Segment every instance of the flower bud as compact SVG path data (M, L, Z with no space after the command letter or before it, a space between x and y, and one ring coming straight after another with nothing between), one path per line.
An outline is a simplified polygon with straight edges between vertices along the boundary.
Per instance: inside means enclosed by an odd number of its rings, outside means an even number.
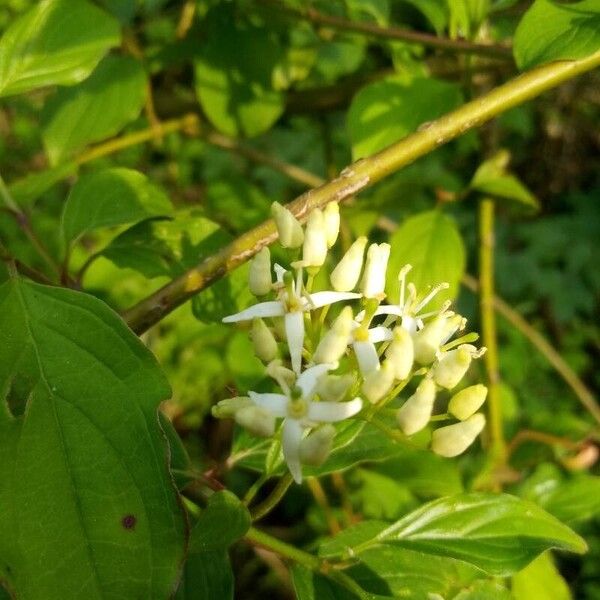
M391 363L394 369L395 379L402 380L406 379L409 375L413 365L414 357L413 339L408 331L402 327L398 326L393 331L393 339L386 352L386 357Z
M335 243L339 234L340 220L339 205L335 202L330 202L323 211L325 224L326 238L328 248L331 248Z
M414 394L410 397L398 411L396 415L397 421L404 434L408 435L412 435L423 429L428 423L431 417L436 393L435 383L430 379L422 380Z
M250 335L253 344L255 355L263 362L268 363L276 358L278 351L277 343L273 334L261 318L254 318L252 324L252 328Z
M281 359L275 359L267 364L265 373L277 381L282 389L288 389L293 385L296 379L296 373L283 365Z
M353 315L351 306L346 306L341 312L334 322L331 329L326 333L320 341L313 356L313 361L317 364L337 362L345 352L349 342L353 321Z
M334 425L326 424L313 431L305 438L300 443L299 453L300 455L300 461L305 464L313 466L319 466L323 464L331 452L333 441L336 431Z
M265 295L271 290L272 284L271 264L269 247L265 247L258 252L250 263L249 274L249 288L252 294L256 296L261 296Z
M442 387L449 389L454 388L461 380L466 373L470 365L474 352L476 352L475 348L471 345L463 344L456 349L443 353L439 360L433 367L433 374L435 382Z
M430 364L434 361L442 343L443 343L447 329L446 324L448 319L447 315L440 314L414 334L414 346L415 358L418 363L422 365L426 365Z
M484 428L486 420L482 413L476 413L464 421L435 430L432 435L432 450L437 454L446 457L454 457L464 452L474 441Z
M322 400L326 401L337 402L341 401L344 397L355 379L352 374L338 375L334 375L326 374L317 380L316 392Z
M261 437L269 437L273 435L275 430L275 417L272 413L265 409L255 405L250 405L237 410L234 416L235 421L254 435Z
M237 411L245 407L253 406L252 400L248 397L236 397L219 401L216 405L212 407L211 414L216 418L230 418L234 416Z
M394 368L389 360L385 360L380 369L369 372L364 379L362 390L367 399L374 404L386 395L392 386L394 381Z
M303 247L303 259L304 266L311 267L318 267L322 266L326 258L328 249L326 232L325 219L323 213L320 209L313 209L309 215L307 222Z
M463 422L476 412L483 404L486 398L488 390L486 386L481 384L477 384L466 388L460 391L451 398L448 407L448 412Z
M339 292L348 292L353 290L356 286L358 282L362 268L364 251L368 240L365 236L361 236L354 242L334 269L330 277L331 283L334 289Z
M288 248L297 248L302 245L304 238L304 234L301 225L294 215L289 210L275 201L271 206L271 212L276 224L279 236L279 240L282 246Z
M366 298L372 298L383 299L385 287L386 272L390 251L390 245L386 243L380 244L371 244L368 250L365 268L360 286L363 294Z

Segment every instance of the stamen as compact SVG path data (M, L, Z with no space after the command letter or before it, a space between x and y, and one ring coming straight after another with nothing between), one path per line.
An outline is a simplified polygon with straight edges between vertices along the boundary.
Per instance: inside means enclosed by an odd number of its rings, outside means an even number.
M451 300L446 300L442 305L439 310L433 311L419 315L419 318L422 319L428 318L434 316L442 315L447 314L445 315L449 317L455 314L451 312L447 312L451 305Z
M299 267L297 270L296 280L295 291L296 296L300 296L301 295L304 288L302 267Z
M417 291L415 285L411 282L407 284L408 296L406 303L402 308L403 314L407 314L409 312L413 312L413 314L416 314L416 311L411 311L411 307L416 300L417 295Z
M415 313L418 313L424 306L428 304L439 291L450 288L449 283L445 282L442 282L433 287L433 288L417 306L414 310Z
M412 268L412 265L406 263L401 269L399 273L398 277L400 284L400 294L399 307L402 309L404 306L405 287L406 281L406 277Z

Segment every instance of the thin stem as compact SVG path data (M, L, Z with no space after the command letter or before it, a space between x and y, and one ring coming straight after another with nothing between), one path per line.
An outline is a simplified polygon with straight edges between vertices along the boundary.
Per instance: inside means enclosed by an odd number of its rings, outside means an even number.
M352 32L385 39L392 39L425 45L430 47L462 53L483 55L506 60L512 60L512 53L511 48L504 46L474 43L464 40L457 40L433 35L421 32L393 27L382 27L372 23L351 21L347 19L322 13L310 7L296 8L286 5L278 0L259 0L259 3L273 8L292 17L308 21L316 25L323 25L335 29Z
M518 432L512 439L507 447L507 457L511 457L519 446L528 441L533 441L554 447L559 446L570 450L577 451L581 449L584 444L580 442L575 442L569 439L544 432L526 429Z
M343 175L299 197L287 206L303 222L311 210L333 201L339 202L353 196L419 158L473 128L481 125L496 116L543 93L576 76L600 65L600 51L582 59L561 61L541 66L519 76L438 119L378 153L355 163L343 171ZM242 235L231 243L124 312L124 318L134 331L141 334L187 300L251 258L265 246L276 240L277 234L273 221L269 220Z
M345 523L347 527L354 523L356 519L350 498L349 492L342 472L338 471L334 471L331 475L332 482L341 500Z
M257 493L264 484L270 477L264 472L252 485L247 491L243 499L243 503L247 505L253 500Z
M328 499L324 489L319 480L315 477L308 477L306 480L307 485L311 492L316 502L323 512L329 530L332 535L338 534L341 530L340 524L332 510Z
M483 359L487 373L488 393L487 403L489 416L489 427L491 442L491 449L493 460L498 465L504 463L505 453L505 447L499 382L499 364L496 319L493 305L494 293L494 242L495 205L493 200L489 198L482 198L479 203L479 302L482 336L482 343L487 349Z
M514 327L522 333L549 362L573 391L581 403L590 413L599 424L600 422L600 407L594 395L561 356L557 350L533 327L517 312L513 309L500 297L494 296L493 303L495 310L501 315ZM477 292L478 284L475 278L465 273L462 279L462 283L473 292Z
M197 0L186 0L185 4L184 4L176 30L176 38L181 39L185 38L193 23L193 22L196 11Z
M293 482L293 479L290 473L287 473L282 476L269 496L260 504L251 511L253 522L261 519L274 509L281 500Z

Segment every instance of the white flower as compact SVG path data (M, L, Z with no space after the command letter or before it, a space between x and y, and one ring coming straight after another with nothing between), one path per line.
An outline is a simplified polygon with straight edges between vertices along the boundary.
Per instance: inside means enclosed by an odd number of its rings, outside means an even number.
M338 422L355 415L362 409L362 401L359 397L347 402L314 402L315 391L317 380L336 365L324 364L308 368L297 377L295 384L291 389L286 386L282 388L285 394L249 392L249 396L256 405L268 411L276 417L284 417L282 440L283 454L289 469L294 479L299 484L302 480L300 453L300 445L305 431L314 427L321 423Z
M390 341L394 338L392 332L387 328L383 326L378 326L368 329L365 323L362 324L355 322L352 333L351 342L359 367L361 374L365 377L370 373L380 369L380 363L378 353L374 344L385 341Z
M301 368L302 352L304 341L304 318L303 313L340 301L360 298L359 294L347 292L324 291L311 294L305 293L302 277L302 270L298 268L296 281L294 282L291 274L279 265L275 265L278 285L278 299L257 304L236 314L228 316L223 319L223 323L229 323L250 320L255 318L284 317L285 331L293 370L298 374Z
M337 202L330 202L323 211L325 223L325 228L328 248L331 248L335 243L339 234L340 220L339 206L338 206Z
M364 250L368 241L366 237L361 236L354 242L331 273L330 280L335 291L351 291L356 287L362 270Z
M380 300L385 297L385 284L387 264L389 257L391 246L385 242L381 244L371 244L367 252L367 256L364 273L361 283L361 290L366 298L376 298Z
M484 415L480 413L476 413L464 421L435 430L432 435L432 450L437 454L446 457L454 457L464 452L474 441L481 432L485 426L486 420Z

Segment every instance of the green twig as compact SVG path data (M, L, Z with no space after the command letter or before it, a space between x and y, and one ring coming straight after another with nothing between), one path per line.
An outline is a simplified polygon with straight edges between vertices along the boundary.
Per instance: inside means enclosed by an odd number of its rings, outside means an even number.
M287 473L282 476L269 496L260 504L251 511L252 518L253 522L259 520L268 514L281 500L293 482L293 479L290 473Z

